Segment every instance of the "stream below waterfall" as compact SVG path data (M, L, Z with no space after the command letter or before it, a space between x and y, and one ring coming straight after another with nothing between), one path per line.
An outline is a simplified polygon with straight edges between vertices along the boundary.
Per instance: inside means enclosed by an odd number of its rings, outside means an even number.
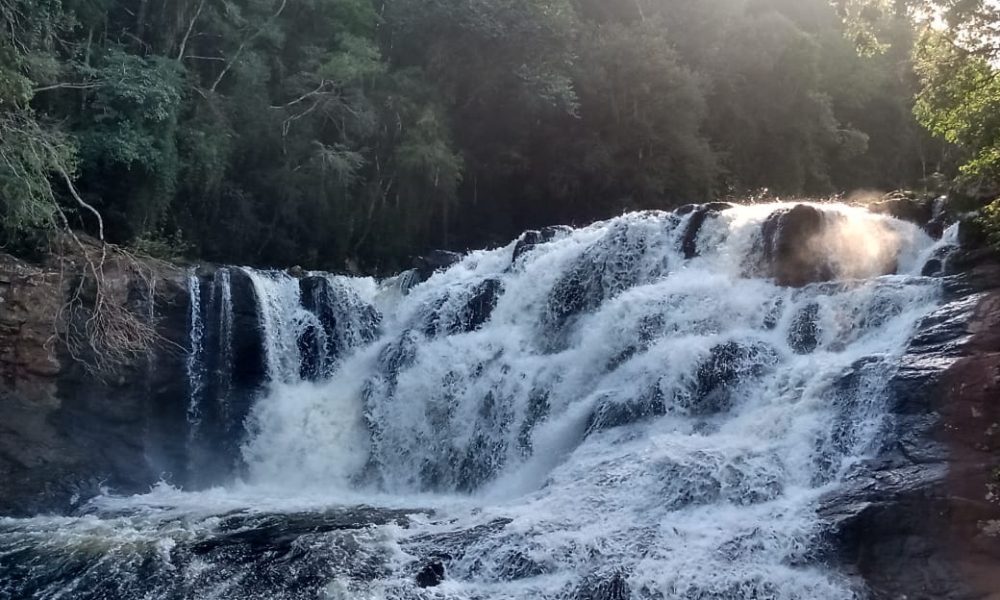
M954 230L936 242L914 225L841 204L764 204L747 206L716 205L626 215L581 229L553 228L527 234L503 248L473 252L423 281L412 272L386 281L311 273L305 277L233 267L192 274L187 414L188 465L143 496L119 496L110 490L71 515L0 520L0 599L463 599L698 600L759 599L838 600L867 597L863 582L830 559L827 530L816 508L888 440L887 385L919 324L941 301L941 279L924 275L954 241ZM239 326L232 287L248 281L256 300L257 332ZM249 384L244 348L257 348L262 363Z

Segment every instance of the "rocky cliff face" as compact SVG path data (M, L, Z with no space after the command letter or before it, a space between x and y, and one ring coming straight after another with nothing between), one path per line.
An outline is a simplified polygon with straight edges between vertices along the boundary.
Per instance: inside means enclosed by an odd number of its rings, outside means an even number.
M982 600L1000 598L1000 266L990 254L966 253L952 259L953 276L947 284L948 301L924 322L892 384L896 433L875 460L859 469L848 491L831 498L824 511L835 525L838 560L856 567L869 584L875 599L923 599Z
M79 282L72 258L60 264L33 265L0 254L0 416L0 514L15 515L68 510L106 486L124 492L140 491L177 467L179 451L176 430L183 422L186 383L182 375L187 332L188 296L182 272L164 265L146 265L155 278L153 297L122 260L109 260L105 266L105 277L116 285L108 300L128 305L144 314L152 314L159 338L148 354L99 377L87 369L85 355L82 362L70 356L62 342L72 321L58 317Z

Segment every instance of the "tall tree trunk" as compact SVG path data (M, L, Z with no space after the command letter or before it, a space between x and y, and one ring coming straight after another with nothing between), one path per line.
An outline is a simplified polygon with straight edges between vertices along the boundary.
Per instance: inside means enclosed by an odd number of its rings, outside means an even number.
M140 0L139 8L136 14L136 21L134 31L134 35L140 47L139 49L142 50L141 46L144 42L143 37L145 32L148 4L148 0Z

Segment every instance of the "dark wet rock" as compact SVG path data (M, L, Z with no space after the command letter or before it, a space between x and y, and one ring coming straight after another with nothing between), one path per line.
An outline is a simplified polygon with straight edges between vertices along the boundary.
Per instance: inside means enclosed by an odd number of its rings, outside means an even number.
M976 215L973 216L966 216L959 221L958 230L958 243L963 249L971 250L989 247L990 243L988 232Z
M665 461L657 465L662 483L657 496L662 506L669 510L679 510L692 506L705 505L722 501L733 505L744 506L762 503L775 499L784 491L777 472L771 474L755 473L753 467L742 457L727 464L699 463L686 463Z
M628 600L632 597L630 587L628 583L628 573L622 570L616 570L610 573L596 574L587 577L576 591L573 597L576 600Z
M309 325L304 328L297 341L300 356L299 375L302 379L316 381L323 372L323 353L321 349L324 345L323 338L320 334L319 328L314 325Z
M922 322L889 386L893 418L878 455L856 469L840 491L827 498L819 513L831 523L838 559L854 568L867 582L874 598L927 598L961 600L986 598L1000 587L1000 538L995 533L1000 520L1000 478L996 469L1000 462L1000 410L995 399L1000 396L1000 292L974 293L994 279L990 268L984 273L970 272L964 285L945 287L951 299Z
M597 401L595 408L588 421L586 432L590 433L627 425L643 421L666 414L667 410L663 397L657 387L638 398L629 398L623 399L612 397L606 397Z
M734 402L732 392L742 383L751 378L758 377L777 362L777 352L773 347L762 342L756 342L748 344L731 341L713 347L708 357L697 370L696 378L697 382L689 398L680 399L683 406L693 414L702 415L714 414L728 410Z
M690 259L698 255L697 238L706 220L717 215L718 213L733 207L733 205L725 202L714 202L696 206L684 212L675 211L675 215L683 215L690 212L691 216L688 220L680 242L681 251L686 259Z
M880 356L870 356L859 359L841 373L823 395L823 402L830 407L831 416L826 433L817 440L813 458L815 469L812 483L818 486L828 484L838 476L842 467L842 457L854 454L856 447L866 434L870 416L866 411L871 398L885 397L889 386L885 382L892 374L892 365Z
M479 328L488 321L504 288L500 280L491 278L484 281L473 289L471 297L466 304L459 319L464 331L471 331Z
M946 369L965 353L965 349L972 337L968 327L975 310L981 300L979 296L973 295L946 303L922 321L915 336L911 340L908 350L901 360L898 368L890 383L890 397L893 402L893 413L907 415L927 413L935 399L931 392Z
M562 347L562 336L565 328L572 318L597 306L600 301L601 289L598 275L594 271L600 268L595 265L584 262L573 267L557 281L548 299L549 309L546 313L546 329L548 334L542 342L543 346L556 350Z
M428 279L437 271L446 269L458 262L464 257L460 253L442 250L435 250L425 255L417 257L413 260L413 266L417 273L420 281L424 281Z
M518 436L518 448L523 457L527 457L531 455L533 450L533 445L532 436L535 426L547 418L551 408L549 402L549 391L541 388L534 388L529 395L527 413L522 423Z
M921 226L928 224L934 216L934 201L930 199L922 199L903 197L895 197L871 204L868 207L871 212L886 215Z
M625 346L609 359L606 366L608 372L615 370L636 356L647 351L657 338L663 335L665 326L663 314L653 314L641 318L636 329Z
M569 231L570 229L564 226L551 226L538 230L531 230L527 231L520 237L515 245L512 255L512 263L516 262L519 258L532 250L539 245L554 240L560 235Z
M816 248L815 240L822 236L828 225L828 216L820 209L807 205L797 205L786 211L778 211L769 216L762 227L763 261L767 274L775 279L779 285L798 287L811 283L832 280L835 275L832 265Z
M925 263L921 270L921 275L929 277L937 276L943 273L943 263L941 259L936 258L932 258Z
M299 284L302 306L311 312L317 313L322 307L329 304L329 300L332 294L331 286L328 278L317 276L308 276L300 279ZM331 317L331 330L333 324L332 315L328 315Z
M771 330L775 329L780 321L785 304L785 299L779 296L779 297L768 301L764 308L766 310L763 322L764 329Z
M416 575L415 580L418 587L423 588L435 587L441 584L445 579L445 568L443 563L439 560L435 559L426 564Z
M451 578L459 580L467 578L485 579L491 581L505 580L502 566L500 572L487 571L486 566L477 561L469 559L468 553L470 549L480 548L485 544L496 544L492 540L502 539L506 526L513 521L508 518L499 518L486 523L465 529L448 530L439 532L420 534L411 539L410 552L419 552L425 561L420 568L433 561L438 561L447 565Z
M831 524L835 537L839 560L854 567L866 581L877 597L894 598L904 597L923 598L961 598L966 596L954 595L962 585L947 566L947 550L936 541L937 533L932 531L936 511L944 507L935 498L941 494L940 483L946 478L947 468L945 463L909 465L873 472L865 472L848 481L844 489L822 505L818 513Z
M744 506L768 502L781 496L784 491L784 487L778 473L773 473L766 477L758 474L752 474L752 468L742 459L738 459L724 466L721 475L721 480L723 487L722 497L727 501L735 505Z
M409 526L409 515L417 512L431 514L429 510L389 509L359 506L340 510L279 514L238 512L220 518L212 537L194 543L190 550L197 554L205 554L220 547L240 545L257 552L286 552L294 541L303 535L346 530L357 530L392 523L404 528Z
M773 279L779 286L801 287L810 284L834 280L838 275L837 257L829 254L829 235L842 225L845 216L835 212L828 212L811 205L800 204L788 209L774 212L764 222L761 229L759 265L748 264L748 272ZM891 252L879 257L879 262L872 265L878 274L893 274L898 266Z
M187 379L187 365L176 364L170 376L185 385L184 395L155 402L155 406L183 406L191 404L191 394L198 392L198 431L189 431L183 467L172 470L172 482L192 490L206 487L230 478L241 459L240 446L244 438L243 422L266 381L266 372L263 337L258 316L258 303L252 282L247 274L240 269L209 266L203 266L196 271L200 292L200 305L197 309L202 325L201 353L195 366L198 371L198 390L192 390ZM184 322L178 321L172 325L184 337L183 346L190 347L190 313ZM191 429L186 422L180 430ZM228 309L225 302L228 290ZM176 438L176 431L169 434Z
M258 389L264 382L266 375L266 359L263 340L264 334L261 328L258 312L258 302L252 280L242 269L230 269L233 321L233 337L232 341L234 385L248 392Z
M419 329L427 336L450 335L477 330L489 320L503 290L502 282L498 279L490 278L460 292L446 291L435 301L431 303L420 317Z
M818 320L820 306L816 303L810 303L795 316L790 326L787 339L790 347L798 354L810 354L818 347L820 330Z
M411 366L416 357L417 345L417 339L412 331L405 331L396 342L388 344L380 351L378 358L379 370L383 375L397 376L404 369Z
M519 551L514 551L506 554L499 562L499 568L496 574L498 579L502 581L515 581L540 576L550 572L552 568L529 557L526 553Z
M144 265L156 278L155 295L145 279L135 276L129 263L116 255L109 256L104 267L105 280L113 282L110 302L118 302L140 315L156 314L161 343L154 346L150 354L97 378L81 360L93 365L93 357L86 350L75 359L51 336L65 331L62 323L54 325L55 316L74 290L75 278L70 264L62 274L58 265L30 265L6 255L0 255L0 414L0 515L28 515L39 511L68 512L97 493L101 485L126 492L141 492L167 472L178 472L183 464L184 450L175 433L184 429L184 405L177 400L186 396L187 382L176 374L183 371L187 331L188 298L184 272L158 264ZM91 290L84 289L83 302L92 302Z
M417 269L410 269L399 274L396 279L396 284L402 295L406 295L416 286L422 282L420 274Z
M923 225L922 229L931 237L937 240L941 239L945 231L951 223L950 219L942 215L935 218Z
M949 255L945 265L945 278L941 281L947 298L956 298L978 293L992 291L1000 287L1000 263L997 259L997 253L995 249L986 249L970 250L960 249Z
M554 286L549 295L542 325L545 333L539 344L547 351L557 351L564 348L568 331L579 316L596 308L603 301L637 284L641 274L637 268L649 242L644 231L632 231L627 223L620 223L585 250L576 262L570 266ZM666 256L662 268L666 270Z
M320 329L308 326L299 342L302 363L300 369L302 378L314 380L331 372L334 364L352 348L351 343L363 344L374 340L382 318L377 309L361 300L352 290L335 286L327 277L311 276L300 279L300 295L303 308L316 315Z
M681 590L676 597L680 600L724 600L747 599L759 600L781 598L782 592L778 585L771 581L763 580L759 577L747 576L746 578L732 583L727 583L721 586L702 587L693 584Z
M496 476L506 464L507 450L506 438L502 435L497 435L497 431L502 431L511 420L509 401L493 391L488 391L482 401L476 417L475 432L470 442L465 447L455 448L459 457L457 473L454 477L454 485L459 491L471 493Z
M301 359L300 366L300 375L303 379L315 380L325 373L340 349L336 347L337 340L334 334L337 323L336 314L332 306L335 300L329 281L325 277L309 276L300 278L299 282L301 303L306 310L316 315L320 326L310 325L305 328L297 341Z
M215 398L214 402L203 403L203 424L205 428L202 438L209 445L201 449L211 464L203 467L190 464L188 481L183 483L197 488L211 486L230 477L241 462L241 445L244 439L243 423L253 404L262 392L267 376L264 336L258 312L258 302L252 280L243 270L235 268L227 268L230 285L232 317L230 332L230 354L227 358L220 349L225 342L220 339L221 293L216 276L210 282L203 280L202 290L213 290L211 294L202 293L203 301L211 296L215 304L204 312L205 349L204 366L206 375L204 397ZM186 370L177 370L170 375L175 379L184 380ZM187 404L188 398L182 396L183 400L175 398L172 403ZM186 338L189 326L186 321L181 331Z
M174 535L192 530L191 515L175 519L163 518L158 525L160 539L173 540L169 547L153 543L130 543L95 541L101 550L80 552L78 544L25 544L18 542L36 532L23 530L46 525L22 525L17 522L0 525L0 553L18 547L17 560L0 560L0 581L4 581L3 592L11 598L47 597L60 594L80 600L102 600L124 598L208 598L226 589L226 597L258 597L273 600L295 600L324 597L324 591L333 579L364 583L391 574L384 555L370 550L359 537L374 526L393 523L405 528L408 524L407 513L421 512L360 507L312 513L278 514L238 512L193 525L211 534ZM57 538L59 531L52 531L50 535Z
M534 230L529 230L522 234L515 245L512 254L512 262L516 262L519 258L539 244L545 241L540 231Z
M375 399L385 396L390 396L395 393L399 376L403 370L412 365L416 358L418 339L418 334L411 330L405 330L397 340L385 344L380 351L377 358L378 374L368 379L364 384L362 390L362 398L366 407L370 407ZM372 418L366 410L365 419L373 435L377 435L382 426L379 420ZM366 476L373 476L378 465L371 462L366 470Z

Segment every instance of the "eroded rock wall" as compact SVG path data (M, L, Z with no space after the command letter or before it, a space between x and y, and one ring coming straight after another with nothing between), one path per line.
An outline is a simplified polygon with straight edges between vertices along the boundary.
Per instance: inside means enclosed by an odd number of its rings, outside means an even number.
M923 323L890 386L892 391L894 431L888 436L879 456L850 479L847 490L832 497L822 511L836 525L839 560L854 567L867 582L874 599L981 600L1000 598L1000 265L990 254L964 255L952 261L953 274L946 282L946 303Z
M178 468L183 459L177 429L183 427L186 381L182 378L187 331L188 298L181 271L162 264L145 265L144 271L155 278L151 307L146 281L136 281L136 274L121 261L111 260L105 264L104 276L123 295L115 295L112 300L132 305L130 309L150 315L160 337L149 353L112 373L96 374L86 367L86 356L71 357L62 342L66 332L63 308L75 290L74 263L34 265L0 254L0 480L0 515L22 515L49 511L64 512L97 493L102 486L125 492L141 491Z

